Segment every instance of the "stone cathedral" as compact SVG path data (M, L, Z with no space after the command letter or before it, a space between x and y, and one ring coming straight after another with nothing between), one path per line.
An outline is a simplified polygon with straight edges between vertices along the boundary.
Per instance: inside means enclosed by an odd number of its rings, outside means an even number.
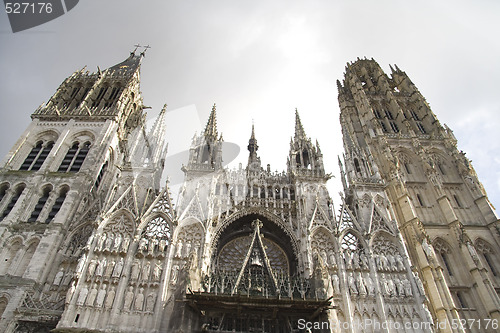
M32 121L0 166L0 332L175 332L391 332L497 332L500 318L500 222L468 158L459 150L453 132L439 121L408 76L396 66L389 77L374 60L360 59L346 66L344 80L337 82L345 154L339 161L342 184L341 205L335 209L325 184L332 176L325 171L321 146L306 134L315 124L303 124L296 109L295 128L288 129L291 139L284 172L274 172L260 161L255 127L248 128L248 164L235 169L224 168L222 157L224 147L214 104L205 128L193 138L188 160L181 166L185 177L175 206L167 185L160 182L167 152L164 138L167 129L164 107L151 128L146 128L144 105L140 90L140 65L145 53L132 52L125 61L94 74L84 69L75 72L63 82L52 97L32 114Z

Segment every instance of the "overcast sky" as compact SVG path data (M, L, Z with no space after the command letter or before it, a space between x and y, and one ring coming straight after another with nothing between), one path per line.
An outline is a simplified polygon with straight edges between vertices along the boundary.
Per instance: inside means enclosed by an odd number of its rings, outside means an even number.
M231 165L246 164L248 153L246 149L253 119L263 165L270 163L272 170L284 170L294 126L294 109L298 108L306 133L319 142L325 157L325 168L338 177L329 184L332 198L339 192L337 157L342 151L336 81L343 78L344 66L358 57L372 57L389 73L389 64L396 64L409 75L442 123L448 124L458 139L458 145L472 161L494 205L500 206L500 101L498 92L500 72L500 1L330 1L236 1L164 1L84 0L61 18L24 32L12 34L5 12L0 14L0 155L4 156L30 122L30 114L43 102L48 100L67 76L86 65L93 71L111 66L125 59L136 43L152 46L143 62L141 88L150 118L157 114L164 103L168 104L167 138L170 156L186 150L193 134L204 126L213 103L217 103L218 127L226 142L238 144L243 150Z

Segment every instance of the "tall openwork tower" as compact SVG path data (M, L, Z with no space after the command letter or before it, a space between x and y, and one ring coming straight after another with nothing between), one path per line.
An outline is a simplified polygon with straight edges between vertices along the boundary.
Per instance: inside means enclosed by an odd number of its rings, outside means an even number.
M75 72L64 81L47 103L42 104L32 115L32 121L3 161L0 171L0 316L0 332L47 332L57 326L64 327L83 323L89 329L89 318L93 317L92 325L104 325L104 321L95 316L95 311L76 307L84 292L95 293L101 307L105 307L103 295L108 295L107 303L110 308L115 295L123 294L126 287L111 281L111 276L120 277L126 255L140 217L160 193L159 185L166 150L163 141L165 111L161 111L153 128L146 134L144 108L140 90L140 66L144 53L138 54L132 52L127 59L107 69L93 73L83 69ZM95 276L85 276L89 266L102 270L107 259L110 276L106 279ZM103 245L109 252L97 250L92 246L103 233L112 244ZM98 304L89 302L89 308L95 309ZM116 266L116 273L110 265Z
M386 75L374 60L359 60L346 65L344 82L337 81L341 113L340 117L345 151L345 167L342 171L347 201L357 207L363 207L376 194L389 199L391 213L398 225L415 269L423 281L428 299L428 304L434 320L441 321L457 319L500 319L500 300L498 294L500 290L500 222L470 162L457 147L457 141L450 129L440 123L424 98L406 74L397 67L391 69L391 76ZM472 331L483 332L486 328L473 325Z

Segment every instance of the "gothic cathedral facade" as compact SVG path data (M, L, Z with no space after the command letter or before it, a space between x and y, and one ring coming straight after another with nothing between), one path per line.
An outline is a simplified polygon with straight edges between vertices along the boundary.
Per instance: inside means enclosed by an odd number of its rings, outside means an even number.
M409 78L396 67L389 78L374 60L363 59L347 65L343 82L337 82L345 153L339 161L344 189L337 211L325 185L331 176L325 170L320 145L308 137L297 110L284 172L275 172L261 164L255 127L249 128L248 164L235 169L224 168L222 157L224 143L217 127L217 112L214 104L205 128L193 138L188 160L182 167L185 178L175 205L167 184L160 184L166 155L164 106L151 128L147 130L140 86L140 65L144 54L132 52L126 60L101 72L91 73L84 68L67 77L52 97L32 114L32 122L4 159L0 174L0 331L11 332L445 332L497 332L500 315L499 289L500 285L500 223L469 160L459 150L451 130L440 123ZM475 326L452 325L463 320L475 320Z

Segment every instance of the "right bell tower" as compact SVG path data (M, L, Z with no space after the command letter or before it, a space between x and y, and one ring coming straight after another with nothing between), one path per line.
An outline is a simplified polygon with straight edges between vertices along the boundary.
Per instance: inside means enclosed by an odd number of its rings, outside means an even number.
M450 128L441 124L422 95L404 71L391 67L391 75L386 75L374 59L359 59L346 65L343 82L337 81L339 95L340 115L345 153L344 163L340 162L346 200L352 206L361 206L368 201L370 196L381 194L389 199L392 217L397 223L414 269L423 282L429 308L435 322L442 323L441 331L452 332L496 332L499 326L485 328L486 321L493 323L500 321L500 221L469 159L457 147L457 141ZM465 319L467 323L461 327L459 319Z

